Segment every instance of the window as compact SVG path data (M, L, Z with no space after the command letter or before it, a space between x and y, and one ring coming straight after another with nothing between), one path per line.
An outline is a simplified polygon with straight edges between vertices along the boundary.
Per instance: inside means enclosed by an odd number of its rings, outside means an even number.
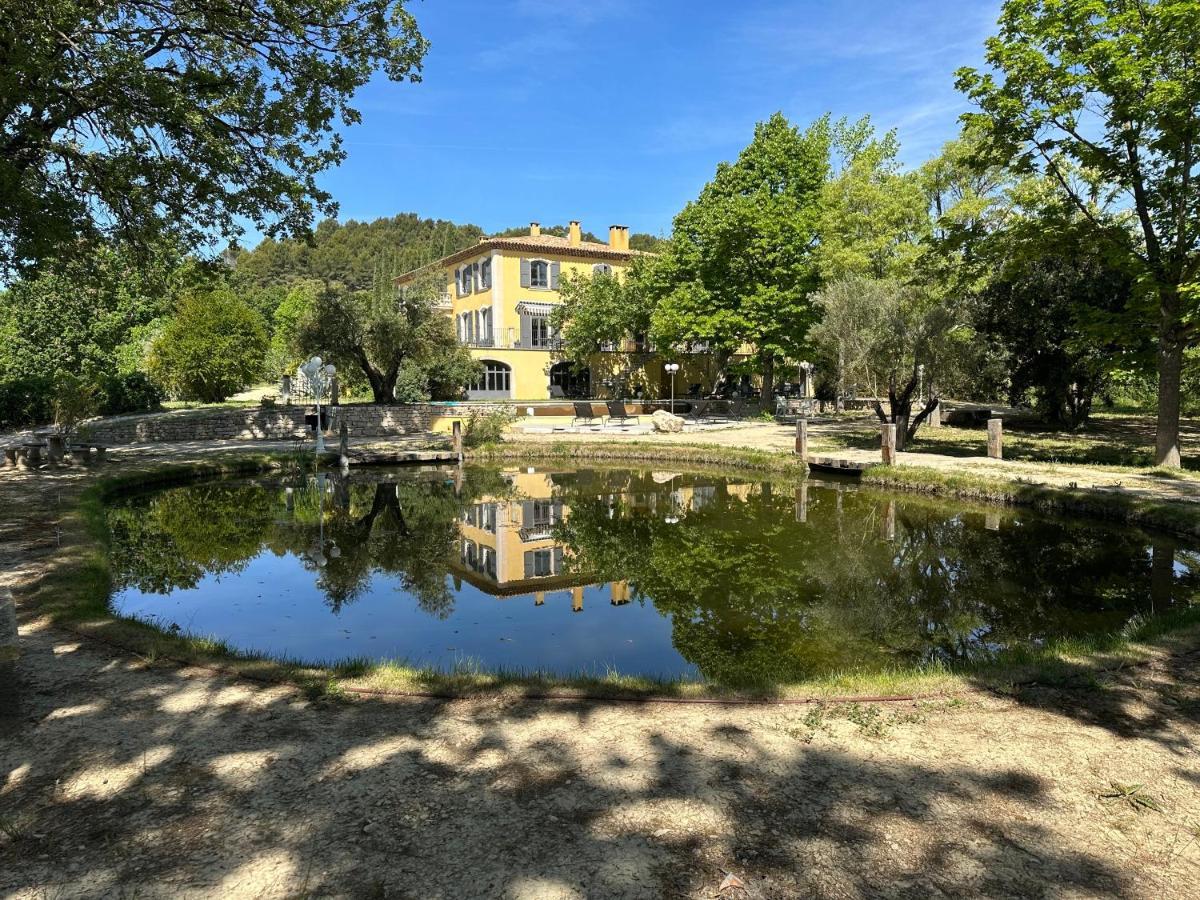
M546 261L540 260L535 260L530 262L530 287L539 288L545 288L549 287L549 265Z
M481 290L487 290L491 288L491 267L492 263L490 258L482 261L479 265L479 285Z
M459 296L465 296L472 293L472 267L468 265L459 268L456 272L456 288Z
M478 341L490 344L493 338L492 319L492 310L489 308L484 308L479 311Z
M548 317L544 316L530 316L531 340L531 347L546 347L550 346L552 338Z
M484 360L483 365L483 372L478 379L470 388L471 393L495 395L500 394L508 395L511 391L511 370L509 366L503 363Z
M525 578L544 577L561 572L563 567L563 551L561 547L555 547L550 549L534 550L526 551L523 555Z
M612 275L612 266L602 263L593 265L593 275Z

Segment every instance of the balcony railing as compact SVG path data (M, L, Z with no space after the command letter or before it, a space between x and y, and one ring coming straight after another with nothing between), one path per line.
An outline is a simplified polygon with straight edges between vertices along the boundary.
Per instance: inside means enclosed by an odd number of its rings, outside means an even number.
M453 302L451 294L448 292L441 292L438 296L434 306L439 309L453 309Z
M548 339L522 341L519 332L513 329L506 329L502 332L480 337L459 337L459 343L463 346L473 348L519 349L528 349L557 351L563 349L563 341L555 336Z

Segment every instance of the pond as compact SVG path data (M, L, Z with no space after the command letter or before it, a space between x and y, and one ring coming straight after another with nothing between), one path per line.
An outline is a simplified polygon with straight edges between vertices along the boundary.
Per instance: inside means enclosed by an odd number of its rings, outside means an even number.
M777 482L743 474L636 469L523 467L356 469L352 473L263 477L208 481L123 495L107 508L115 611L175 631L218 638L238 650L311 663L392 660L420 667L571 675L616 673L740 685L791 682L847 670L874 671L923 662L971 660L1057 638L1106 633L1185 603L1200 584L1200 554L1177 539L1115 524L887 493L832 481Z

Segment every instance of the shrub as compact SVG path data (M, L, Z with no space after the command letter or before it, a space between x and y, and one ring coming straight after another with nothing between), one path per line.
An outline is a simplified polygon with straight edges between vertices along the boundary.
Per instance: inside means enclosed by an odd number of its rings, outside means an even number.
M506 407L482 413L476 410L470 413L463 432L463 442L466 447L477 447L489 444L499 443L508 427L517 417L510 408Z
M165 396L161 388L143 372L129 372L106 377L101 380L99 411L104 415L117 415L151 410L157 408Z
M7 430L50 421L53 414L52 379L42 376L23 376L0 380L0 429Z
M152 346L147 363L151 377L179 399L219 403L260 377L267 346L266 330L260 315L226 288L222 287L207 292L190 294L181 301L176 311Z

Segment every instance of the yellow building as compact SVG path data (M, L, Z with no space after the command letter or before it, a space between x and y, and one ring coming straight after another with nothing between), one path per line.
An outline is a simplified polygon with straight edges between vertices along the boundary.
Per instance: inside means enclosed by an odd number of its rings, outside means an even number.
M567 238L542 234L538 223L532 223L527 236L487 238L432 265L397 277L396 284L401 287L434 268L445 276L442 306L453 318L459 339L485 367L479 381L468 389L468 399L546 400L607 395L606 382L620 372L630 381L644 385L648 397L661 398L669 390L660 361L634 335L621 346L602 348L582 371L558 354L559 340L550 325L550 313L561 301L558 286L567 273L590 275L601 272L620 274L640 253L629 248L629 229L624 226L611 226L607 244L583 240L579 221L571 221ZM680 396L688 386L689 367L676 378Z

